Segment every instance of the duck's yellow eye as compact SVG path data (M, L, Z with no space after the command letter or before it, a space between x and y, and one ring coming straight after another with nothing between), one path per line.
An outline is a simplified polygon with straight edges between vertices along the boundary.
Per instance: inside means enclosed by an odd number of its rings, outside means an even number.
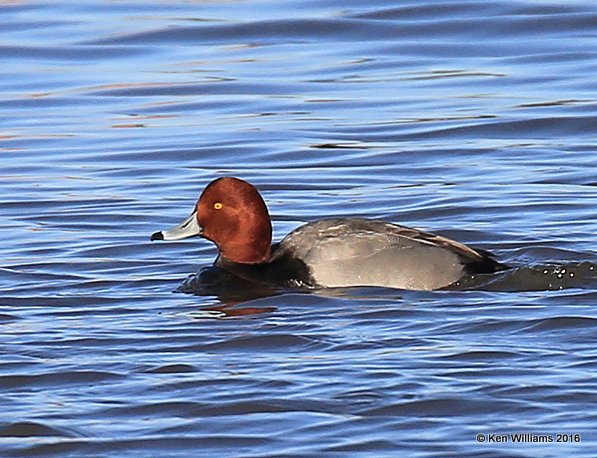
M219 210L223 208L223 204L221 202L218 202L214 203L213 207L215 210Z

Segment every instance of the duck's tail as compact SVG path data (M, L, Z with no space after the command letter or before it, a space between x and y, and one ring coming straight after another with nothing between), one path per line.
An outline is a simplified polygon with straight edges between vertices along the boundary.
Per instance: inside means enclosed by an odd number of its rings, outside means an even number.
M480 249L475 248L474 250L481 256L477 259L466 259L464 265L465 271L469 274L488 274L511 269L512 267L506 264L499 262L493 258L496 257L490 252Z

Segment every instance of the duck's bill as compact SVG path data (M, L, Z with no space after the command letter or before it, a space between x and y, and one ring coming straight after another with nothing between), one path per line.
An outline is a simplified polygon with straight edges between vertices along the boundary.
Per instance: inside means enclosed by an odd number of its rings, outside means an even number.
M167 230L156 232L152 234L150 239L151 241L158 240L173 241L201 235L202 229L197 220L197 213L194 212L180 224Z

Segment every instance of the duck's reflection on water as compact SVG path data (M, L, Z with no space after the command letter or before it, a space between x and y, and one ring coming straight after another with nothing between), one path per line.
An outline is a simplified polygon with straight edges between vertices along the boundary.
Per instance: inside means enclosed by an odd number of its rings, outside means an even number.
M405 291L390 288L374 287L326 288L297 288L269 286L252 282L234 275L216 266L203 267L198 273L185 279L177 291L204 297L213 296L219 303L203 307L191 314L192 318L203 319L243 317L275 312L279 309L268 301L262 305L260 300L287 294L300 294L347 299L362 299L366 297L372 299L401 300ZM597 279L597 267L591 261L561 265L520 266L504 272L466 277L451 286L441 290L444 294L449 292L460 293L467 291L513 292L528 291L555 290L590 287ZM408 291L409 295L416 294L434 294L434 291Z
M594 287L597 280L597 268L595 263L585 261L572 263L558 264L548 264L519 266L507 271L494 274L465 277L452 286L451 290L472 290L479 291L512 292L547 291L570 289L570 288L589 289Z

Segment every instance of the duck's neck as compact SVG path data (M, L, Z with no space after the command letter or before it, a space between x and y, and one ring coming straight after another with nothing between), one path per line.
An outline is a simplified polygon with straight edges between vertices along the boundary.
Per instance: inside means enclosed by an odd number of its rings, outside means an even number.
M223 249L220 246L220 255L225 259L234 263L247 264L260 264L268 262L271 256L271 250L269 241L266 243L255 243L255 242L243 244L231 244Z

